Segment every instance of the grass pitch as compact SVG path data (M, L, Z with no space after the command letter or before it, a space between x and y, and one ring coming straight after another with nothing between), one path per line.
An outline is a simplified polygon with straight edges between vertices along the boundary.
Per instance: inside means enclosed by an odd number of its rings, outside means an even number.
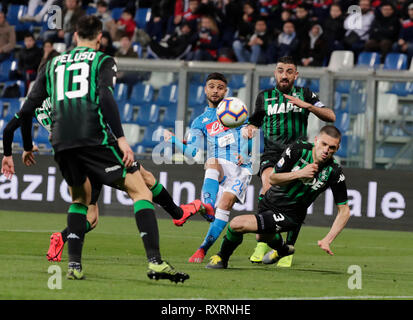
M171 220L158 219L162 257L180 270L188 273L191 277L183 284L176 284L166 280L149 280L146 275L146 256L133 218L101 217L97 228L87 234L83 254L83 267L87 279L83 281L70 281L65 279L67 268L67 246L64 250L62 263L49 263L45 256L49 243L49 237L52 232L60 231L66 226L66 215L0 211L0 299L203 299L360 299L413 299L413 238L411 232L399 232L345 229L332 246L335 256L329 256L317 247L317 241L328 232L328 228L303 226L297 244L292 268L279 268L272 265L252 265L248 259L255 246L255 235L246 234L243 242L232 257L227 270L205 270L205 264L188 264L187 260L201 243L209 225L204 221L189 221L181 228L174 227ZM48 268L53 265L62 267L62 289L48 289L48 280L54 273L48 273ZM362 289L348 289L354 274L347 272L352 265L360 266ZM216 253L221 243L222 235L208 253L207 258Z

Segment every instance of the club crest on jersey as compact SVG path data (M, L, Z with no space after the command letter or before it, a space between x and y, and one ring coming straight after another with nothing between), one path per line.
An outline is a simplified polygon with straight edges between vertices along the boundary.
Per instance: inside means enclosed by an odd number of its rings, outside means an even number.
M214 136L220 133L224 132L229 129L221 124L217 119L216 121L215 121L211 123L206 126L208 132L210 136Z

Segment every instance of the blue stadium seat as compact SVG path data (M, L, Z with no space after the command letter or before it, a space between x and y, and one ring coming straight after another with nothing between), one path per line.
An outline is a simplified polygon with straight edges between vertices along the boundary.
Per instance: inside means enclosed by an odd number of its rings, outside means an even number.
M137 105L148 104L152 102L154 91L153 87L151 85L147 84L138 83L133 86L131 94L129 101L132 105Z
M145 148L149 148L151 149L157 145L161 140L162 142L163 131L163 127L156 124L154 124L145 128L144 136L142 141L138 144L142 145Z
M1 115L3 119L5 119L8 121L14 117L15 113L16 113L20 110L21 104L20 100L18 98L14 99L10 99L6 98L8 99L2 99L3 106Z
M379 157L393 158L398 154L402 147L402 145L383 145L376 149L376 158Z
M307 79L299 77L297 80L295 85L298 87L306 87L307 85Z
M350 126L350 114L347 112L337 112L336 110L336 118L335 125L343 134L349 130Z
M390 53L386 56L383 68L385 70L406 70L407 68L407 56L406 54L396 53Z
M127 123L132 121L133 117L133 106L129 103L121 103L117 105L119 105L119 109L121 121L123 123Z
M134 117L133 122L143 126L146 126L157 123L159 118L159 106L155 104L151 104L153 105L142 105L136 108L134 108ZM135 113L136 110L136 115Z
M142 53L143 49L141 44L137 42L134 42L132 45L133 51L137 53L139 58L143 57L142 56Z
M96 13L97 12L97 8L92 6L88 6L86 9L86 14L88 15L92 15Z
M342 104L343 98L342 100L342 95L341 93L336 91L334 94L334 104L333 108L336 113L342 109Z
M16 130L14 133L13 144L13 148L18 147L18 148L22 148L23 144L23 138L22 140L21 130Z
M204 73L189 73L189 77L188 75L189 80L189 84L192 85L201 86L205 86L205 78L206 78Z
M260 77L259 84L259 89L261 90L273 88L275 87L276 82L274 77Z
M406 96L413 93L413 83L411 82L394 82L390 90L385 93L391 93L395 94L399 96Z
M114 96L115 100L119 103L125 102L128 98L128 88L127 84L123 83L116 83L114 90Z
M116 21L120 19L123 11L126 9L122 7L116 7L111 10L111 14L112 18Z
M308 85L309 89L313 92L318 93L319 91L319 80L317 79L311 79Z
M9 73L12 68L12 66L13 60L9 59L0 63L0 82L4 82L9 80Z
M35 144L39 146L39 148L44 149L51 149L51 146L49 140L49 133L43 126L39 125L38 129L35 136L34 135L34 140Z
M380 60L381 58L380 53L376 52L361 52L358 57L356 67L360 67L377 68L380 66Z
M16 26L20 23L18 18L23 15L23 11L25 10L23 5L11 4L10 4L8 8L6 19L10 25L12 25ZM27 10L27 5L26 7L26 12Z
M205 91L204 90L204 85L190 84L189 87L188 91L189 95L188 100L188 104L190 107L195 106L201 105L205 105L206 101Z
M172 84L174 85L168 85L162 86L159 90L158 96L157 97L155 103L161 106L164 106L177 103L178 95L178 85Z
M7 123L7 121L1 118L0 119L0 140L3 140L3 132L5 127Z
M341 141L339 150L336 152L336 156L340 157L345 158L353 156L356 156L360 154L360 139L358 136L350 135L352 136L347 135L343 135Z
M244 81L245 76L242 74L232 74L229 79L228 84L228 86L236 90L242 88L240 87L245 87L245 79Z
M357 85L350 87L350 91L346 105L346 111L353 115L364 113L365 113L366 109L366 103L367 95L364 89L361 88Z
M188 121L188 125L191 125L194 120L205 111L206 105L205 103L204 105L200 105L194 106L189 107L189 111L190 109L191 111L190 117Z
M137 25L137 28L146 30L146 26L149 21L151 17L151 8L140 8L136 11L135 16L135 18L134 19Z
M164 108L162 108L164 112L163 118L160 122L161 125L165 127L174 127L177 115L177 106L176 104L172 104Z
M351 80L337 80L336 82L336 86L335 91L339 93L343 93L348 94L350 91L351 84Z

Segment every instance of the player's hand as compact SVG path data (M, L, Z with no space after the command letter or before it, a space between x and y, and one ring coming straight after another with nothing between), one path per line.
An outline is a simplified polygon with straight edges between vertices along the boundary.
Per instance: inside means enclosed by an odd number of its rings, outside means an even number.
M328 254L332 256L333 255L335 254L331 251L329 243L326 240L322 239L324 240L319 240L318 242L318 246Z
M23 163L27 166L31 166L36 164L35 158L34 156L34 152L32 151L24 151L22 155L22 159Z
M241 129L241 133L243 138L246 139L251 139L253 138L255 134L258 129L256 126L249 124Z
M301 108L307 109L311 107L312 106L311 104L304 101L296 97L291 96L286 94L284 94L284 97L289 100L289 102Z
M122 138L118 138L118 145L123 154L123 158L122 160L124 164L127 168L131 167L134 161L134 154L125 137L120 137Z
M171 131L165 129L163 133L164 139L165 142L169 141L174 135Z
M303 168L304 169L299 170L300 174L300 178L314 178L314 177L318 170L318 164L314 163L312 163L307 165Z
M11 180L11 179L14 173L15 175L14 162L12 156L4 156L2 160L2 162L1 173L7 178L5 179Z

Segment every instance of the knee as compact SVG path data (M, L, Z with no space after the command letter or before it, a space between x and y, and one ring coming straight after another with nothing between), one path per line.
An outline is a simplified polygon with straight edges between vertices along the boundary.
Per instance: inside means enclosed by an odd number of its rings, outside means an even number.
M243 222L242 216L238 216L231 220L230 225L231 229L234 231L239 232L243 232L245 228L244 220Z

